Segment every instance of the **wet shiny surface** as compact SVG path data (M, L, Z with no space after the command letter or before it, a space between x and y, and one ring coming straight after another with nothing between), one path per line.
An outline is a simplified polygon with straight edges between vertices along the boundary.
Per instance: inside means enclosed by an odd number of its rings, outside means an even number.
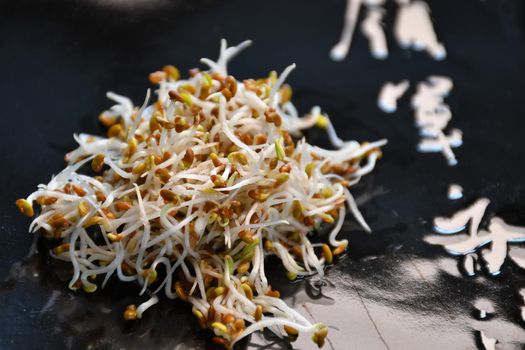
M150 308L141 322L127 326L120 318L126 304L139 301L133 287L115 282L93 296L67 290L67 269L48 259L43 242L39 243L41 254L25 259L31 247L31 236L26 233L29 221L18 214L13 200L26 194L63 167L63 154L74 147L72 132L102 133L95 116L110 103L104 99L107 89L128 95L140 103L147 87L146 74L169 62L185 70L197 65L199 57L217 55L219 39L224 36L233 44L250 37L256 44L231 64L231 72L242 78L261 76L294 62L299 66L289 80L294 89L294 100L302 113L317 103L330 114L342 139L372 140L386 137L390 141L375 172L354 189L373 234L364 233L349 219L341 234L350 241L349 252L329 269L323 287L312 281L288 282L276 260L269 264L271 282L281 290L287 301L310 319L327 323L331 331L325 349L475 349L481 345L478 330L498 340L500 349L522 349L525 342L525 323L521 321L519 289L525 287L525 272L507 260L500 275L492 278L482 271L468 278L461 258L449 256L442 248L428 244L422 239L432 232L432 217L447 216L483 196L492 200L487 213L498 215L510 224L525 226L525 148L523 106L525 74L525 10L521 1L430 1L438 37L447 45L448 57L444 62L434 62L423 53L409 53L398 48L391 37L395 6L388 4L387 33L391 55L384 63L371 58L364 37L357 32L349 58L339 64L328 60L329 48L337 41L342 23L343 1L270 1L248 3L241 1L196 1L193 6L166 1L138 2L133 6L121 1L90 0L63 2L23 0L0 5L0 93L4 100L0 144L2 151L1 243L0 290L0 348L107 349L212 349L206 334L199 332L188 306L177 301L163 300L159 307ZM464 145L455 151L460 165L449 168L440 154L418 154L415 147L419 139L408 104L414 85L433 73L452 76L455 86L446 102L451 106L454 126L464 131ZM376 107L376 96L384 82L408 78L413 86L399 102L396 114L386 115ZM289 349L289 345L276 339L256 335L240 348ZM491 301L495 311L482 321L474 305L480 297ZM464 198L454 201L447 200L448 184L457 183L464 188ZM307 134L311 143L326 143L326 137L318 131ZM300 338L293 346L298 349L314 349L309 339Z

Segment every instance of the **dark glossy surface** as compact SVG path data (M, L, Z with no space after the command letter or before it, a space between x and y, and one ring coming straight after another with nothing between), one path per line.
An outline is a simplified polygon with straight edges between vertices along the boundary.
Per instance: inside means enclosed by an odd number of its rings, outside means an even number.
M366 235L349 220L342 233L350 242L350 253L331 267L321 293L307 282L289 283L277 263L271 264L272 285L278 285L288 301L313 320L325 322L330 328L329 349L475 349L480 344L475 331L481 329L500 340L503 349L520 349L525 341L525 325L520 319L518 288L525 287L525 272L507 262L500 277L465 277L461 272L461 260L447 255L441 248L428 245L421 239L432 230L429 223L435 215L448 215L478 197L486 196L492 200L487 214L496 212L511 223L525 225L525 126L523 85L525 81L525 10L522 1L429 0L439 38L446 44L449 56L444 62L435 62L422 53L409 53L398 48L390 34L396 6L388 3L387 26L391 57L383 62L372 59L362 34L357 33L349 58L341 63L330 62L328 52L341 34L343 0L245 1L192 1L190 5L168 0L137 1L81 0L67 1L4 1L0 6L0 93L2 97L1 154L0 280L6 279L0 286L0 349L84 349L201 349L211 347L197 328L187 305L167 300L149 311L139 324L128 326L120 319L123 307L136 299L133 287L115 284L91 297L67 290L66 273L41 254L19 263L29 251L32 239L27 233L28 220L17 213L13 200L27 194L63 167L63 154L74 147L73 132L102 133L95 117L111 104L104 98L107 89L124 94L141 103L147 87L147 74L169 62L185 70L197 65L199 57L216 57L221 36L235 44L250 37L256 44L232 62L230 71L241 78L258 77L296 61L298 67L288 80L294 88L294 100L302 113L317 103L329 113L343 139L371 140L385 137L390 139L378 168L355 191L374 233ZM454 116L450 125L464 130L464 145L456 151L460 165L450 168L441 155L416 153L418 137L406 96L395 116L385 115L376 107L375 98L384 81L409 78L413 86L430 74L450 75L456 84L448 101ZM496 313L486 321L476 320L473 302L481 296L494 302ZM446 199L447 185L455 181L465 187L465 199L453 202ZM287 349L285 343L253 336L247 347L271 343L263 349ZM327 138L320 132L309 133L310 142L325 143ZM308 339L300 338L295 348L314 349Z

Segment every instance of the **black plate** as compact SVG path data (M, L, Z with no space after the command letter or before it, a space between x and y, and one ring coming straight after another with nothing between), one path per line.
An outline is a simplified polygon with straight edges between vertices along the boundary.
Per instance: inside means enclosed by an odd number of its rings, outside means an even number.
M250 38L255 45L231 63L230 72L242 78L264 76L272 69L280 71L294 61L298 68L289 78L299 110L304 112L317 103L330 114L342 138L363 140L390 139L378 168L355 189L374 234L365 234L349 219L342 234L351 241L349 253L331 268L321 294L307 282L289 283L276 263L270 277L295 307L312 320L325 322L330 328L329 349L470 349L481 345L476 331L482 329L499 340L503 349L523 349L525 333L521 319L519 288L525 287L525 273L507 261L500 276L490 277L483 273L468 279L461 271L461 259L448 256L440 247L428 245L421 239L431 231L430 220L437 215L447 215L483 195L493 200L487 213L497 213L512 223L525 225L525 116L524 112L525 54L524 2L508 0L429 0L439 37L447 46L449 57L443 62L432 61L426 54L403 51L393 41L391 28L395 12L393 1L387 5L386 25L391 55L386 62L371 59L365 38L357 31L349 58L338 64L327 59L329 50L339 37L344 9L343 0L234 1L102 0L37 1L4 1L0 8L0 95L2 99L1 136L1 232L0 303L0 349L62 348L119 349L201 349L210 347L205 334L199 333L188 306L168 300L149 311L140 323L129 326L120 319L123 306L136 299L134 289L114 283L104 292L89 296L68 291L63 273L42 253L24 261L33 240L27 231L29 221L17 213L14 200L27 194L63 167L63 153L74 148L73 132L103 133L95 117L111 103L104 98L107 89L124 94L140 104L148 86L146 74L168 63L185 70L198 65L200 57L217 57L219 38L226 37L232 44ZM452 76L455 86L448 100L454 116L451 125L464 131L464 145L456 150L460 165L449 168L441 155L416 153L418 137L408 105L408 93L401 101L398 113L386 116L376 106L376 96L384 81L409 78L413 86L432 73ZM496 314L484 321L476 319L473 302L481 296L494 302ZM446 198L447 185L454 182L465 187L465 199L453 203ZM264 341L257 336L246 343L272 343L264 349L284 349L289 345L270 337ZM309 133L310 142L326 144L326 137L320 132ZM308 339L299 338L296 348L314 349Z

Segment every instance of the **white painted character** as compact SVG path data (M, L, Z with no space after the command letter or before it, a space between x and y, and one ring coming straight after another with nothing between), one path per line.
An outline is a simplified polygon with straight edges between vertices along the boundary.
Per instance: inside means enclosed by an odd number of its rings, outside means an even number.
M476 256L473 254L469 254L467 255L466 255L463 262L463 266L468 276L474 276L476 273L477 262L476 261Z
M428 77L427 80L432 86L433 88L433 92L444 97L447 97L454 86L451 78L444 76L433 75Z
M438 135L438 136L434 138L428 137L423 138L418 145L418 151L423 152L442 152L451 167L457 164L457 160L453 151L452 152L452 148L456 148L462 145L462 134L461 130L457 129L452 129L450 133L446 136L441 130Z
M360 8L363 0L347 0L344 22L344 25L340 40L332 49L330 53L331 58L336 61L341 61L347 56L352 40Z
M523 267L523 249L518 247L509 249L508 244L525 242L525 227L521 227L507 224L504 220L498 217L493 217L490 221L487 230L479 230L479 226L482 218L490 201L485 198L481 198L467 208L457 212L449 218L445 217L438 217L434 219L434 226L436 231L443 234L451 234L458 233L464 230L467 225L470 221L469 234L461 239L452 242L443 244L444 248L453 255L465 255L473 253L477 250L481 248L481 256L485 262L489 273L495 275L499 274L501 267L508 255L518 266ZM482 249L485 245L488 249Z
M394 113L397 109L397 102L400 97L406 92L410 85L409 80L404 80L397 84L390 82L385 83L381 89L379 94L377 103L379 108L386 113Z
M496 348L497 339L493 338L490 337L485 334L484 331L479 331L482 344L483 344L483 348L486 350L495 350Z
M365 5L368 6L382 6L385 2L385 0L364 0Z
M430 15L430 10L427 3L423 1L397 0L399 7L394 27L394 34L400 46L404 48L411 48L418 51L425 50L436 60L443 60L446 56L446 50L443 44L438 41L432 22Z
M448 96L453 87L453 83L451 79L447 77L441 76L429 76L426 82L422 82L418 84L416 89L416 93L413 97L411 103L413 108L423 107L428 108L432 108L444 102L444 98Z
M422 152L442 152L448 161L449 165L456 165L457 161L452 149L462 145L462 132L458 129L453 129L447 136L444 131L452 117L450 107L444 103L444 99L449 93L453 86L452 79L442 76L430 76L427 82L422 82L417 85L416 93L412 98L411 102L412 106L415 110L414 114L415 124L420 129L420 134L423 138L418 146L418 150Z
M437 137L442 130L445 129L452 117L452 114L448 105L442 104L428 109L420 108L416 109L415 118L416 126L420 128L420 134L425 137Z
M467 224L470 222L469 233L469 237L476 237L478 229L486 209L490 203L490 200L486 198L480 198L470 206L455 213L450 218L444 217L438 217L434 218L434 229L441 234L450 234L457 233L465 229ZM471 253L468 252L464 254Z
M388 55L388 51L385 34L382 25L383 10L380 6L384 4L385 0L347 0L343 28L339 42L334 46L330 52L330 57L336 61L341 61L347 56L351 46L361 6L364 4L368 7L368 13L367 17L363 23L361 29L370 42L370 48L373 56L378 59L385 59Z
M520 289L520 292L519 292L523 300L522 300L524 305L525 303L525 288ZM525 320L525 306L521 306L521 317L524 322Z
M388 56L388 49L382 21L384 14L384 9L374 6L368 8L366 17L361 25L361 30L367 38L369 42L369 46L373 57L377 59L386 59Z
M453 200L461 199L463 196L463 187L457 184L450 184L449 186L447 195L448 199Z
M508 243L525 242L525 228L507 224L500 217L493 217L490 221L488 232L483 230L478 233L481 235L487 235L491 242L490 249L482 254L483 258L487 264L487 268L491 274L495 275L500 273L500 269L504 262L507 255L508 247Z
M512 261L517 264L520 268L525 269L525 248L516 246L512 246L509 250L508 254ZM522 290L525 291L525 289ZM525 317L524 320L525 322Z

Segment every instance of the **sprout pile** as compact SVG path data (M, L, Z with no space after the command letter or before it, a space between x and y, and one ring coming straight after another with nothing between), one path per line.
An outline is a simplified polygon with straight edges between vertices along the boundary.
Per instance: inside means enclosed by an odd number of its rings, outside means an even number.
M117 103L98 117L108 129L106 138L83 134L74 136L80 147L66 155L67 167L25 199L19 199L16 204L25 215L34 216L33 202L41 209L29 228L56 243L50 254L57 259L69 262L74 269L69 288L92 293L115 276L121 281L138 283L149 299L138 306L129 305L123 315L126 320L140 319L147 308L159 302L158 293L190 303L199 326L214 331L213 341L228 348L255 331L265 328L294 340L300 331L309 334L318 346L323 346L328 328L320 323L313 324L281 300L279 292L268 283L264 265L266 255L277 255L291 280L316 274L322 278L325 266L346 249L347 241L336 239L348 209L365 229L369 230L348 188L373 169L385 140L372 143L345 142L338 138L329 119L316 106L306 117L300 117L290 100L293 91L283 81L295 66L291 64L279 77L274 71L266 79L238 81L227 73L227 62L251 42L247 41L230 48L222 40L219 60L201 59L209 71L190 70L188 79L181 79L178 69L170 65L149 75L149 80L158 86L156 102L148 106L149 89L143 106L135 107L129 99L110 92L106 96ZM327 150L308 144L301 136L301 130L317 126L326 129L335 150ZM311 243L308 236L325 223L330 225L329 244Z

